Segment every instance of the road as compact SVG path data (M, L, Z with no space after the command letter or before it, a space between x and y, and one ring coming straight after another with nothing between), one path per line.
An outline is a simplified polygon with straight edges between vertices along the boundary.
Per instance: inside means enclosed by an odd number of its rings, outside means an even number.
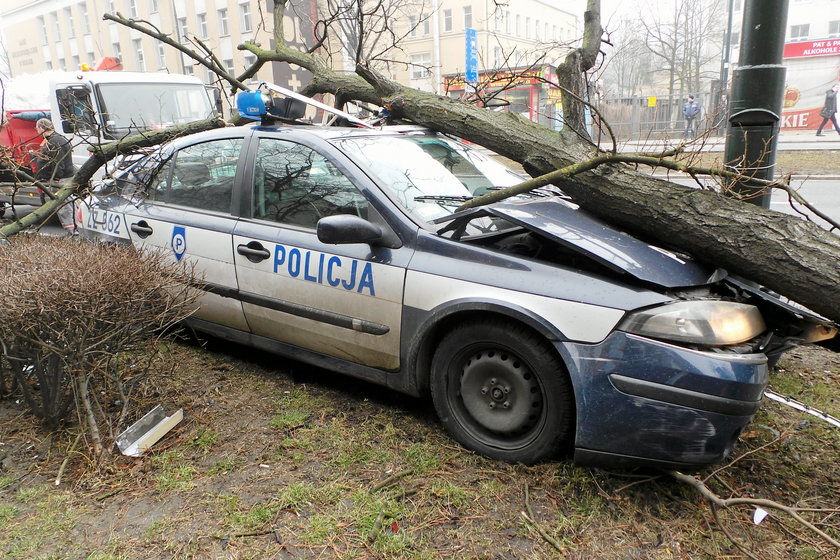
M802 197L821 212L836 222L840 223L840 180L834 179L821 179L811 178L806 180L800 179L793 179L792 185ZM771 199L771 209L790 214L798 214L790 205L787 195L783 191L775 190ZM691 178L680 176L678 177L672 174L669 179L673 182L689 186L697 186ZM814 221L822 226L827 226L827 222L823 220L802 208L803 212L812 217Z

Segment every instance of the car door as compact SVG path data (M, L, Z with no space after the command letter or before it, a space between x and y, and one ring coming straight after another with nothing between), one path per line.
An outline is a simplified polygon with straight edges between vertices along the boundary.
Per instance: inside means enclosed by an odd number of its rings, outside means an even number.
M237 173L241 173L238 163L244 141L242 137L216 139L190 145L177 150L156 172L146 192L145 199L139 204L126 204L124 213L131 241L138 247L160 250L170 255L173 260L187 263L192 266L204 289L195 313L190 317L224 325L244 331L248 330L241 304L235 297L237 287L232 245L232 236L237 217L231 214Z
M318 240L315 227L320 218L337 214L352 214L373 221L375 209L350 177L346 167L324 155L326 148L318 149L274 136L262 136L252 151L250 213L237 224L233 239L240 292L246 317L253 333L296 346L368 366L393 370L399 368L400 327L405 270L410 254L410 249L373 246L362 243L327 245Z

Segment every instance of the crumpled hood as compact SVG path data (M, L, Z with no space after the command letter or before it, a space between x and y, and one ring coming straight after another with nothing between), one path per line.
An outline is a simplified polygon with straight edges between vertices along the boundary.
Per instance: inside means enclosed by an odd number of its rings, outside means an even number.
M698 263L685 257L651 245L615 229L570 203L553 198L551 199L504 202L475 209L490 215L501 217L553 240L586 255L610 269L631 275L639 280L669 288L705 285L720 279L725 273Z

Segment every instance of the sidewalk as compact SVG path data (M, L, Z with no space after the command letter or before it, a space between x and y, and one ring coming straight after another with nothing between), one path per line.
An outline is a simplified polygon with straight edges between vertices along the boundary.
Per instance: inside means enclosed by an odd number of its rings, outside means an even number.
M815 131L792 131L782 130L780 134L777 147L777 151L794 150L840 150L840 135L833 129L827 130L823 129L824 136L817 137ZM652 136L645 140L632 140L628 141L618 140L618 148L620 152L636 152L641 151L658 152L675 147L681 143L682 139L678 138L664 138ZM701 137L687 144L687 150L694 151L723 152L725 141L725 136L712 136L705 138ZM602 139L600 145L601 149L611 149L609 138Z

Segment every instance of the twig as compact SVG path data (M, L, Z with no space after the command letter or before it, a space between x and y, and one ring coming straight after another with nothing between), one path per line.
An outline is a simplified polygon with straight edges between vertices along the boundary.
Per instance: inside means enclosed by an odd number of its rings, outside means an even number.
M711 505L711 509L715 522L732 544L742 552L754 560L762 560L754 555L739 543L720 520L718 514L717 507L713 502Z
M371 530L367 538L368 542L373 542L377 537L381 529L384 520L385 514L384 509L380 509L379 513Z
M802 525L820 536L833 546L840 549L840 542L800 516L797 508L791 507L772 500L747 498L736 498L722 499L709 489L703 481L695 477L675 471L669 471L670 475L677 480L687 484L695 489L705 498L713 504L723 508L727 508L738 505L747 505L773 509L785 512Z
M85 431L80 430L76 437L74 441L68 449L65 457L61 464L56 477L55 481L55 485L58 486L60 485L62 477L70 458L83 435Z
M564 548L540 526L536 523L534 514L530 504L529 485L525 482L524 489L524 504L527 512L520 512L524 519L529 522L545 541L547 542L560 553L565 555L568 551Z
M408 469L401 472L392 475L370 488L370 492L375 492L383 489L387 487L392 485L400 479L413 473L415 469Z

